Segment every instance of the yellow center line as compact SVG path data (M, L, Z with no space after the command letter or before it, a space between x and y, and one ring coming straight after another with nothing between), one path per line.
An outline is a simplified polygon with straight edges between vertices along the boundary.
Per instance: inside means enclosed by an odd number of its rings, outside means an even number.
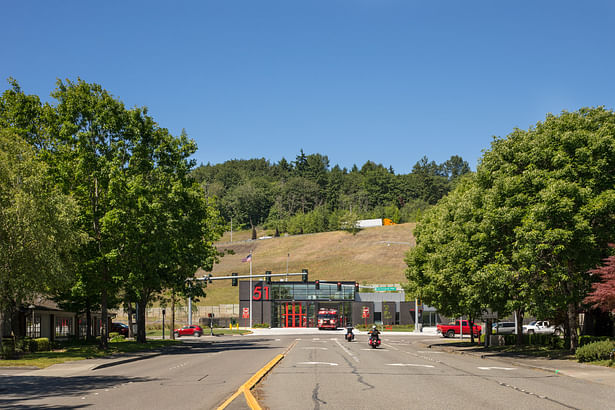
M249 379L230 397L221 405L216 410L223 410L243 392L246 401L252 410L261 410L260 405L251 392L251 389L292 349L296 345L297 341L295 340L286 350L284 353L278 355L257 372Z

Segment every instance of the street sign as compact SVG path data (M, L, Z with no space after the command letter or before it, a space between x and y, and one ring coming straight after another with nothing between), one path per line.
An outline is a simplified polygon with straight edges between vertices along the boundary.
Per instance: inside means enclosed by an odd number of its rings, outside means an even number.
M498 319L498 312L495 312L490 309L488 309L483 311L482 310L481 317L483 320L492 319Z
M362 312L362 318L368 318L369 316L369 307L363 307Z
M249 318L249 308L245 307L247 308L243 308L242 314L242 318L246 319Z
M374 290L377 291L395 291L398 289L395 287L375 287Z

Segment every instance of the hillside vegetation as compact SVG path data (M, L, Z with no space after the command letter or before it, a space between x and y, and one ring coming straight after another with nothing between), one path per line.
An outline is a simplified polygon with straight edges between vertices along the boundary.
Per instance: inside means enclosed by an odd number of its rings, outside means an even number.
M403 283L405 279L404 271L406 267L404 260L406 252L415 244L413 235L414 223L403 224L363 229L355 235L341 231L281 237L251 241L245 239L250 237L250 231L233 233L233 242L230 242L230 234L226 233L217 246L219 250L233 250L234 254L224 256L211 272L215 276L225 276L235 272L241 275L249 274L249 263L240 261L252 251L252 262L253 274L263 274L267 270L277 273L285 273L288 259L288 272L299 272L303 269L309 269L309 280L346 281L357 281L362 284L375 283ZM214 281L208 285L206 298L200 301L198 305L214 305L228 303L238 303L238 287L232 287L230 281ZM289 280L301 280L297 277L289 277Z

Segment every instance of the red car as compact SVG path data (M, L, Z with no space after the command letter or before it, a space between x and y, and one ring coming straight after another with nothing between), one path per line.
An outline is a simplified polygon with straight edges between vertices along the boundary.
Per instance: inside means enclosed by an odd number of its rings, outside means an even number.
M187 325L189 326L184 326L181 328L175 329L174 332L175 337L186 336L194 336L199 337L203 334L203 330L200 326L196 325Z

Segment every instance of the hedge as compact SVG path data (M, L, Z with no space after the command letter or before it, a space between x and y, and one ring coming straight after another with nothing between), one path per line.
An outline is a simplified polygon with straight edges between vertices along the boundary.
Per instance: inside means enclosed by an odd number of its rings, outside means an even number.
M588 362L611 359L612 352L615 352L615 342L611 340L604 340L587 344L583 346L578 348L575 354L579 362Z

